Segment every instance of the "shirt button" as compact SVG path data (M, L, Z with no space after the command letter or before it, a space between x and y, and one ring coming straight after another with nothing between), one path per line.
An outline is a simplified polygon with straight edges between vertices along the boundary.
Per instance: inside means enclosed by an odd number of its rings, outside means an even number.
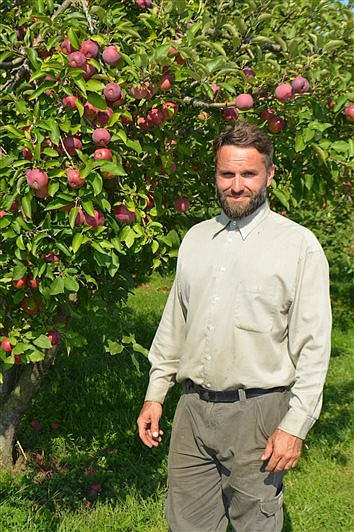
M233 221L231 225L234 227L236 227L237 226L237 222L235 221Z
M207 327L209 331L213 331L214 330L214 326L210 325Z
M225 272L226 268L225 267L221 267L220 270L221 272Z
M210 387L210 383L206 383L206 386L209 387Z
M228 243L231 243L232 241L231 237L230 239L229 237L227 240Z
M211 356L209 355L207 355L206 358L209 362L211 360Z
M220 298L217 296L215 296L214 299L214 303L217 303L218 302Z

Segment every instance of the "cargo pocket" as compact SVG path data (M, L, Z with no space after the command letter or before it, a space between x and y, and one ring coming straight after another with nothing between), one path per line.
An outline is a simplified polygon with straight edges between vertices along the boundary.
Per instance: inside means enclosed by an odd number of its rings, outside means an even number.
M283 501L284 495L282 490L280 493L271 499L263 500L260 503L260 511L256 530L259 532L281 532L283 525Z

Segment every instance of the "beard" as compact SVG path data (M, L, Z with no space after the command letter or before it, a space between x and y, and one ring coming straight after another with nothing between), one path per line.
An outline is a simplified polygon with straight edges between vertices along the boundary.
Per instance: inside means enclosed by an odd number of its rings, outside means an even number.
M216 187L217 197L220 205L225 214L232 220L238 220L250 215L257 210L260 206L264 204L266 200L266 184L258 193L254 193L249 197L249 201L245 204L240 203L236 202L228 203L227 198L235 196L233 194L226 192L222 192Z

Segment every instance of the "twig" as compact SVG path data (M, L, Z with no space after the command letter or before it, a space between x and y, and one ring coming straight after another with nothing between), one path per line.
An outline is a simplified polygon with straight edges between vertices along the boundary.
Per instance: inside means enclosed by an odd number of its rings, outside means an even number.
M198 100L188 96L183 97L183 102L190 104L196 107L217 108L225 108L231 106L235 106L235 102L220 102L222 103L214 102L209 102L201 100Z
M28 461L28 459L25 452L24 451L20 442L18 441L20 440L16 440L16 443L22 454L26 462Z
M13 67L23 62L26 59L23 57L17 57L19 58L12 60L14 61L5 61L0 63L0 68L4 68L4 69Z
M95 31L92 23L92 19L88 11L88 4L87 0L81 0L82 7L88 24L89 30L91 34L94 34Z

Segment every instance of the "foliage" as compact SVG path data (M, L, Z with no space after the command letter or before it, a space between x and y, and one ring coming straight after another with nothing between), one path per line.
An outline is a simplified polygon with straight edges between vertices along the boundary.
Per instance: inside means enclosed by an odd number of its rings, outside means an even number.
M244 116L269 130L276 146L278 175L270 194L275 207L289 209L304 198L308 201L329 196L333 198L348 180L354 151L350 113L344 114L354 99L350 86L352 12L339 2L326 0L218 2L218 10L212 0L116 1L103 0L95 4L84 1L7 1L1 4L0 81L2 112L0 119L0 267L0 333L9 339L13 351L0 350L1 375L13 370L16 383L24 367L33 368L44 360L53 341L47 338L49 329L59 330L68 350L83 344L83 336L70 328L70 318L81 312L91 298L90 313L97 316L102 309L97 302L109 276L116 280L115 293L110 295L123 309L133 277L168 264L175 258L179 242L176 226L179 217L191 220L208 217L215 212L211 146L213 137L230 122L230 108L235 116ZM130 332L117 327L115 336L105 343L107 350L117 354L127 345L141 351ZM275 97L275 89L301 75L310 86L295 92L287 99ZM286 122L276 131L261 113L268 108ZM236 109L236 97L244 93L252 95L254 104L248 110ZM77 52L88 39L91 57ZM7 376L1 391L12 390Z
M135 420L145 393L149 366L142 356L139 372L132 368L128 354L114 357L107 354L97 357L102 351L99 330L104 335L119 319L118 309L105 314L99 324L80 318L74 324L88 338L87 346L75 350L69 359L64 355L57 357L56 362L20 426L18 439L27 457L25 469L18 460L16 475L0 475L0 529L15 531L93 531L160 532L168 530L163 515L167 465L168 440L179 390L174 388L165 405L163 422L164 442L158 449L150 450L144 447L138 438ZM346 532L351 529L352 472L351 427L353 330L344 333L335 329L329 375L324 393L324 407L321 417L309 434L299 466L287 475L285 495L286 523L283 532L298 531L314 532L333 530ZM129 310L126 317L136 329L139 343L151 342L172 281L154 275L152 282L142 284L129 298ZM100 484L100 489L92 498L91 484Z

